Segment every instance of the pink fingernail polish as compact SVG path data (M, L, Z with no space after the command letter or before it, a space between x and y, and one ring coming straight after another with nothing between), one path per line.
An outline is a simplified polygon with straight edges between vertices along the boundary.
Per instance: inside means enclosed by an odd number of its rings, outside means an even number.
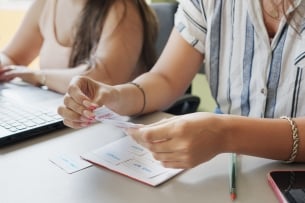
M92 105L90 107L89 105L89 110L94 110L98 107Z

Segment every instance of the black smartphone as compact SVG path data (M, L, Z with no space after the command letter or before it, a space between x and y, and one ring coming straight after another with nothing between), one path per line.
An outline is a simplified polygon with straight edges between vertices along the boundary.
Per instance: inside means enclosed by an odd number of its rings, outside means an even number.
M305 203L305 170L299 171L293 170L295 171L272 171L268 173L267 178L269 183L271 187L275 193L280 203Z

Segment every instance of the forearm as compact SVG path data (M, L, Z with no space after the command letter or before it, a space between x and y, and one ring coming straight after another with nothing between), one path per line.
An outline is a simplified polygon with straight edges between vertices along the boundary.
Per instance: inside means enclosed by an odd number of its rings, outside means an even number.
M97 64L94 67L90 68L81 75L83 75L88 77L99 82L101 82L109 85L113 85L120 84L126 82L130 78L128 73L126 76L121 77L121 74L123 74L119 71L114 72L114 71L110 69L113 68L111 64L109 65L106 64L106 62L101 62Z
M144 91L146 99L146 103L142 114L165 109L176 100L179 96L183 94L189 86L192 80L198 71L203 60L204 56L184 40L176 30L173 31L167 45L162 54L152 69L148 72L143 74L135 79L134 81L141 86ZM118 106L113 109L122 114L127 115L133 115L139 113L143 107L143 96L140 90L133 85L119 85L119 91L121 95L120 98L124 98L124 101L120 101ZM188 71L184 71L187 66ZM188 55L188 57L184 56Z
M43 38L40 32L39 26L39 22L40 16L45 4L45 1L35 0L28 9L19 27L5 47L2 52L8 56L13 62L13 65L17 65L28 66L38 55L40 51L43 40Z
M166 79L159 74L150 72L151 73L146 73L137 78L134 82L140 85L144 92L145 96L145 105L144 102L144 96L140 89L133 85L129 84L119 85L117 86L120 92L120 98L124 98L123 102L124 104L120 103L120 107L115 108L120 114L127 115L134 115L140 113L144 104L145 106L142 113L147 113L164 109L172 103L179 95L183 93L184 89L178 90L178 88L173 89Z
M234 152L249 155L267 158L278 160L288 160L291 154L292 150L293 142L292 135L291 126L286 119L270 119L250 118L235 116L228 116L224 115L223 118L226 124L225 132L226 143L228 143L226 147L228 152ZM298 129L298 133L300 140L298 148L298 154L295 161L305 161L305 148L304 144L305 138L305 128L304 130L305 122L305 118L299 118L295 119Z
M80 74L84 73L88 66L84 65L80 65L80 66L74 68L56 69L52 70L48 69L46 70L42 70L37 73L38 75L38 80L40 81L41 85L44 85L48 87L48 89L64 94L67 90L70 82L73 77L77 75L82 75Z

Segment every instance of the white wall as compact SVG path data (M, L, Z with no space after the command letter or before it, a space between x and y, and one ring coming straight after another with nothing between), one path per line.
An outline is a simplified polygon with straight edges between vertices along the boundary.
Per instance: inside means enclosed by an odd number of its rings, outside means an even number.
M0 9L24 9L28 8L31 3L34 0L0 0Z

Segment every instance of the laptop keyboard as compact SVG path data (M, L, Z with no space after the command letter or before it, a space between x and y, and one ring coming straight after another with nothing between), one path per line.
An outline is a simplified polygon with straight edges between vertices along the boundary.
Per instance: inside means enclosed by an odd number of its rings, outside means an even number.
M62 119L56 112L52 112L47 109L35 107L32 107L18 103L12 103L12 101L8 101L4 98L0 96L0 126L12 132L18 132L33 128L42 125L62 120Z

